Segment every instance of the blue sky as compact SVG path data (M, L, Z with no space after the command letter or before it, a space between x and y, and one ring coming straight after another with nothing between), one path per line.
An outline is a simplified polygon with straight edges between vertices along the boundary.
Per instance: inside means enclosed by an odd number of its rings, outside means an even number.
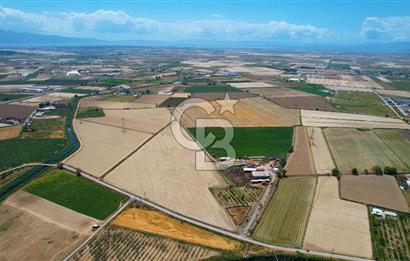
M0 0L0 29L66 36L87 37L109 40L147 40L178 41L191 40L250 41L308 43L347 43L380 42L395 42L410 41L410 0L388 1L375 0L371 1L331 1L291 1L226 1L222 0L192 1L159 0L149 1L109 1L101 0L87 1L73 0L69 1L55 0L42 1L30 0L20 0L8 1Z

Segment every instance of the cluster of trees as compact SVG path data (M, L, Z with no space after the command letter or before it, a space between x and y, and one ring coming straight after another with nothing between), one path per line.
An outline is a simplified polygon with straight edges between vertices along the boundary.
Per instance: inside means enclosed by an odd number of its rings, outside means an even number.
M395 176L398 174L397 169L398 168L387 166L383 168L379 166L375 166L371 168L372 172L373 173L377 175L381 175L385 174ZM333 170L332 168L331 174L339 179L340 177L340 173L339 169L335 168ZM359 173L358 169L357 168L353 168L351 171L351 174L354 175L358 175ZM366 168L364 171L365 174L369 174L369 172Z

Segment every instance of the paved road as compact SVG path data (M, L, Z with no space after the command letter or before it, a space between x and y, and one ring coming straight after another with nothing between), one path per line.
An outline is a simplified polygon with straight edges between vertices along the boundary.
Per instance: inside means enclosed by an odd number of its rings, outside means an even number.
M26 163L28 164L23 164L17 167L3 171L4 172L0 172L0 177L4 174L5 174L12 171L22 168L27 167L44 166L54 167L58 166L56 164L52 164L38 163Z
M344 255L340 255L317 251L311 251L302 249L285 247L277 246L256 241L243 235L239 235L230 231L225 230L208 224L198 220L185 216L167 208L138 196L123 190L110 184L104 182L99 179L92 176L84 172L80 172L82 176L99 184L106 187L123 194L129 197L130 199L138 201L155 209L175 218L208 230L243 242L245 242L263 247L265 247L275 251L280 251L294 253L298 253L309 254L323 257L332 258L336 258L344 260L359 261L368 261L372 259L370 259L348 256ZM63 168L72 172L75 173L76 169L69 166L64 165Z

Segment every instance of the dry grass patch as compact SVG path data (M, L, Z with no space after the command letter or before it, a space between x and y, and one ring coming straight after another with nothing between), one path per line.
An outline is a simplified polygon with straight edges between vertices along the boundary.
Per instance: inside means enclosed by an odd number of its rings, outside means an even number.
M151 134L157 133L160 129L164 127L169 123L171 119L171 115L166 108L145 108L147 109L131 110L104 110L105 115L104 117L92 118L86 119L86 121L97 123L109 126L143 132Z
M367 207L363 205L339 199L338 184L337 178L331 177L320 177L318 183L308 224L304 241L304 248L307 249L368 258L372 258L372 247Z
M79 120L75 120L73 125L81 143L81 148L73 155L64 161L65 163L74 167L79 168L97 177L101 176L106 171L135 149L151 136L150 134L113 127Z
M362 175L358 176L346 175L341 176L341 198L369 205L378 206L403 212L409 212L409 207L405 198L394 177L385 175L381 176L375 175Z
M328 174L332 172L330 171L336 167L333 161L332 156L329 149L321 128L312 127L308 127L307 130L310 146L315 167L316 173L321 174Z
M15 126L4 127L0 128L0 140L5 140L15 138L19 136L22 129L22 126L20 125L13 125Z
M251 98L240 99L239 102L234 105L235 114L233 114L229 111L225 111L221 116L220 112L221 106L226 101L216 101L211 103L216 110L208 116L205 111L198 107L191 108L186 111L182 118L182 124L186 127L195 127L195 123L196 119L226 119L235 127L267 127L290 126L299 125L299 111L297 110L283 108L269 101L259 97ZM214 127L206 125L202 127Z
M399 119L395 119L382 117L347 113L329 112L309 110L301 110L302 122L302 126L317 127L337 127L366 128L375 128L398 129L410 129L410 125L406 123Z
M112 224L140 231L168 237L175 239L216 249L219 249L231 251L239 250L241 244L238 242L212 233L175 219L159 212L145 209L132 208L126 210L113 220Z
M315 170L311 151L309 143L309 139L307 135L306 128L297 126L294 130L295 132L295 140L294 144L293 151L288 158L285 168L287 171L287 175L315 175Z

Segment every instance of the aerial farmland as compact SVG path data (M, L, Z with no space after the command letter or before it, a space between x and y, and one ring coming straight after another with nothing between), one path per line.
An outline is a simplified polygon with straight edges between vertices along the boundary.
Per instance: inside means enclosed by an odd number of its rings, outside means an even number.
M5 54L0 63L0 260L241 260L245 259L312 260L404 260L408 259L410 179L410 127L405 105L410 94L405 85L410 62L397 56L358 55L337 53L277 52L270 50L218 50L174 48L67 48L39 54L20 52ZM225 142L235 151L234 155L229 154Z

